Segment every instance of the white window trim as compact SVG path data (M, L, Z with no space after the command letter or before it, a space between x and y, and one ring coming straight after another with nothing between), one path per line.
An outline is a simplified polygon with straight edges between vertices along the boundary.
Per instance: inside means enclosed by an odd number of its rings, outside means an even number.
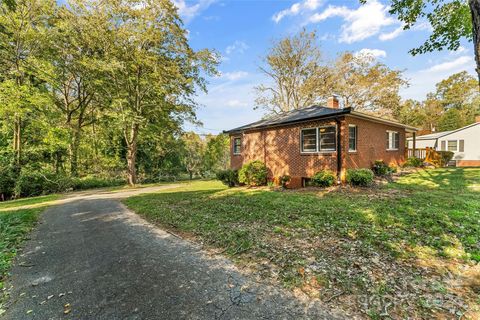
M460 152L458 151L459 149L459 140L446 140L446 151L456 152ZM455 150L449 150L449 142L454 142L454 141L456 142L456 146Z
M348 152L353 152L351 153L357 152L358 138L358 126L353 124L349 124L348 126L349 130L352 126L353 127L355 128L355 149L350 149L350 133L348 130Z
M397 133L399 136L399 146L400 144L400 135L398 131L389 130L385 131L389 133L388 142L388 148L385 150L390 151L397 151L400 149L398 148L392 148L393 145L394 147L394 139L390 139L392 138L394 133Z
M235 155L241 155L242 147L242 138L240 137L234 137L233 139L232 150L232 154ZM237 154L237 152L235 152L235 141L236 139L240 139L240 150Z
M303 128L300 131L300 153L303 154L320 154L324 153L325 154L332 153L337 151L337 131L338 129L336 124L332 125L325 125L317 127L313 127ZM334 126L335 128L335 148L333 149L325 149L321 150L320 147L320 143L319 139L320 135L319 129L322 128L326 128L331 127ZM311 129L316 129L316 150L314 151L303 151L302 131L306 130L313 130Z

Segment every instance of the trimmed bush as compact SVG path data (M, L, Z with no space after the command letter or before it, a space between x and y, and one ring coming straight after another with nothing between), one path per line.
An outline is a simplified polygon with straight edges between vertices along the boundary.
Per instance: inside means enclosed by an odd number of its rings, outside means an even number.
M243 165L239 172L239 182L251 186L257 186L266 185L267 183L268 169L262 161L256 160Z
M415 157L409 157L406 161L404 165L406 167L421 167L423 165L423 161L419 158Z
M375 175L380 176L388 175L397 171L396 168L397 167L391 167L388 165L382 160L376 160L373 165L372 168L373 171Z
M335 182L336 178L334 173L332 171L328 170L324 170L317 172L311 179L312 184L315 186L324 187L328 187L332 186Z
M346 179L349 184L355 186L366 186L370 185L373 181L374 175L373 171L369 169L364 168L362 169L351 169L347 170Z
M216 178L222 182L224 184L230 187L233 187L239 184L238 171L239 170L234 170L228 169L226 170L222 170L217 172L216 174Z
M439 164L441 167L445 167L448 163L449 162L453 159L454 153L450 151L437 151L437 152L440 156L440 162Z

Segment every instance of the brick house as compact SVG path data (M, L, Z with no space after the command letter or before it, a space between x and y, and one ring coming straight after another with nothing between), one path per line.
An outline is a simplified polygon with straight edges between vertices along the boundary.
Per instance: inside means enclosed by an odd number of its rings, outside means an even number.
M269 171L269 180L274 181L283 174L291 176L289 187L295 188L303 186L307 183L309 178L322 169L328 169L336 172L340 179L344 179L346 170L350 168L370 168L375 160L382 160L389 164L399 165L405 161L405 144L407 132L416 133L416 128L392 121L355 111L351 108L339 108L339 103L336 97L330 97L327 103L327 107L315 106L289 112L226 131L231 141L231 169L239 169L245 163L255 160L259 160L265 163Z

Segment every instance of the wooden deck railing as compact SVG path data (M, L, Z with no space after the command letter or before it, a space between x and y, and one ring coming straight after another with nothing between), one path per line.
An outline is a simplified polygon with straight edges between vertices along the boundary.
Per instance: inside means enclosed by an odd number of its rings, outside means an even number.
M426 158L427 154L427 149L423 148L425 149L408 149L407 152L407 158L411 157L415 157L423 160L424 159Z

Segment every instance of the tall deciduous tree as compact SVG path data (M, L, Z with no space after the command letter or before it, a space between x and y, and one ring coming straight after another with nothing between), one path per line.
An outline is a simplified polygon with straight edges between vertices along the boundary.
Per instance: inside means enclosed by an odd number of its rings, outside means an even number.
M383 115L390 115L393 109L400 104L399 88L407 84L400 71L390 69L385 65L379 62L371 55L346 52L339 55L338 59L334 62L324 61L318 45L318 39L315 33L309 33L303 30L299 34L279 40L274 45L268 52L265 58L265 65L259 69L267 76L269 83L263 84L255 88L257 92L256 107L262 107L271 113L280 113L324 103L331 94L339 95L344 107L353 107L359 110L374 112Z
M456 50L459 48L462 38L474 42L474 48L476 63L476 71L480 80L480 0L412 0L408 1L400 0L392 0L390 6L390 13L397 16L400 21L404 23L404 29L411 29L415 24L422 23L422 19L427 19L432 28L432 32L429 38L419 47L411 49L410 53L414 55L443 49ZM368 0L361 0L365 4Z
M201 72L215 73L216 56L209 50L194 51L188 44L187 33L172 2L167 0L130 0L124 1L114 0L92 1L93 6L99 10L102 17L106 21L100 41L105 44L106 63L105 68L109 86L107 87L113 111L121 125L127 149L127 169L128 181L132 186L137 182L136 163L138 140L143 128L149 125L180 124L186 118L194 118L196 105L192 98L198 88L206 91L205 82Z
M43 59L36 68L43 70L39 74L50 86L56 106L63 116L64 122L70 136L69 142L70 170L72 176L78 176L78 157L83 128L92 124L95 119L95 113L98 106L97 100L102 82L101 76L96 67L98 60L102 58L102 53L98 43L92 40L91 34L96 32L98 26L96 16L85 8L82 1L70 1L69 8L61 6L54 17L54 25L51 29L48 39L44 44L45 48Z
M201 137L193 132L186 132L182 137L184 147L183 154L183 163L187 172L188 172L190 179L191 180L195 174L200 174L202 170L202 164L204 160L205 150L206 145L205 141L201 139Z
M35 73L29 68L31 59L35 57L41 47L40 44L48 19L55 4L53 0L19 0L18 2L8 1L0 1L0 78L7 82L7 87L12 85L16 87L19 95L30 97L36 93L32 79ZM34 99L23 99L17 102L12 101L10 112L13 113L13 121L14 125L13 134L13 148L16 154L17 165L20 165L22 150L23 117L34 102Z
M395 109L399 106L401 99L399 93L400 88L408 84L402 77L401 71L391 69L376 60L372 55L366 54L354 54L347 52L340 55L330 72L332 75L329 86L332 93L339 95L344 107L352 107L359 111L365 111L375 113L381 116L386 116L390 117Z
M264 60L264 66L260 67L261 72L268 77L269 82L256 87L257 97L255 103L257 108L263 108L272 113L280 113L292 110L304 108L320 101L327 91L328 80L330 75L322 58L322 53L318 45L318 38L315 32L308 32L303 29L299 34L281 39L273 43Z

